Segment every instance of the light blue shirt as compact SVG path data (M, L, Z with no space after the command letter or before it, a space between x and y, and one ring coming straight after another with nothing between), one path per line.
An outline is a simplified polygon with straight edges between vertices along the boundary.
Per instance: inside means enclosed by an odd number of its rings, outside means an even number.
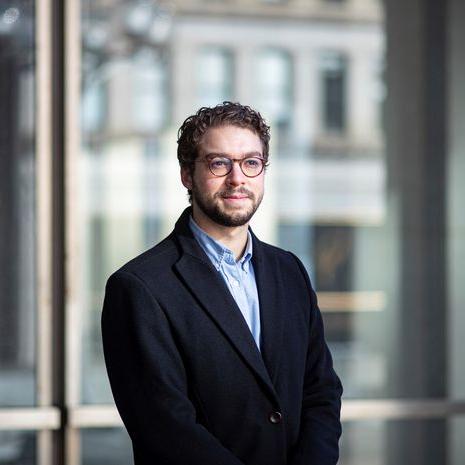
M255 276L252 261L252 238L249 231L245 252L237 262L232 251L215 240L203 231L190 216L189 226L194 236L211 261L218 272L220 272L243 316L253 336L258 348L260 349L260 319L259 302Z

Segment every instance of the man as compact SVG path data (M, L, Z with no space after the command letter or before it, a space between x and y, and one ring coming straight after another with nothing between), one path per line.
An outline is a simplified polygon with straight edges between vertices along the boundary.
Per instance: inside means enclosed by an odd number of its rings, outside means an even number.
M192 206L186 209L167 238L114 273L107 284L102 320L105 360L116 404L132 441L136 465L334 465L338 459L338 441L341 431L339 416L342 387L332 367L332 360L324 339L322 321L315 296L303 265L293 254L260 242L247 225L263 198L265 172L269 148L269 129L258 112L236 103L225 102L213 108L203 108L185 121L179 131L178 150L182 183L188 190Z

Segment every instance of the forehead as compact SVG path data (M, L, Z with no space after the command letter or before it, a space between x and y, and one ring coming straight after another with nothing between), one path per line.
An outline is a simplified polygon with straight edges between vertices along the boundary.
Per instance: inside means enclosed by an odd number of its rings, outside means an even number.
M199 144L199 152L202 154L216 153L221 154L228 154L234 156L242 155L253 152L263 153L263 148L262 143L258 135L249 129L231 125L213 127L208 129L203 136Z

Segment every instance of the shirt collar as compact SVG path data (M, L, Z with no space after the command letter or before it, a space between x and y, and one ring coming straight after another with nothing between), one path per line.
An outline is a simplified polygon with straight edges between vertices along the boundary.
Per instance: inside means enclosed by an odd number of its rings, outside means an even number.
M193 219L191 215L189 218L189 226L194 236L200 245L214 265L217 270L219 270L223 261L225 261L230 264L234 264L234 255L232 251L214 239L201 229ZM248 266L253 255L252 238L249 230L247 233L247 244L243 255L238 262L243 270L247 272L248 270Z

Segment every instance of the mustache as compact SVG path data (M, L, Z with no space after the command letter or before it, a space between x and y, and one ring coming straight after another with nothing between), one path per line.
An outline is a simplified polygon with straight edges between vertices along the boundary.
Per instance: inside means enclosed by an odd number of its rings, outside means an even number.
M253 193L245 188L241 187L243 188L235 189L237 190L228 189L218 192L217 195L221 197L227 197L239 194L244 195L251 199L254 199L255 197Z

